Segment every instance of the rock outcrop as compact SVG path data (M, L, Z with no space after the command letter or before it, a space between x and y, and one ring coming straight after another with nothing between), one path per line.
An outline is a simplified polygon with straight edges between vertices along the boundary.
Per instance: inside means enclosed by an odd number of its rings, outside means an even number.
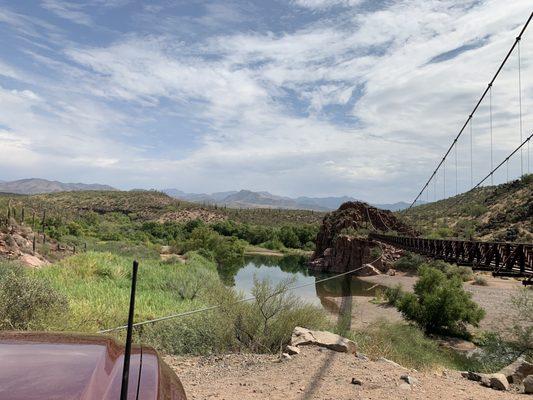
M386 272L391 266L394 260L401 255L401 251L390 249L367 238L368 229L376 229L382 231L393 231L406 235L414 235L415 231L397 219L390 211L380 210L365 203L359 202L348 202L341 205L339 209L325 216L316 240L316 249L308 268L316 271L341 272L371 264L359 271L359 275L373 275L380 272ZM382 259L376 260L382 252L383 247L387 250Z
M522 382L528 375L533 375L533 363L527 362L524 357L520 357L515 361L498 372L505 375L509 383L514 383L518 384Z
M292 334L290 345L292 347L296 347L304 345L314 345L327 348L339 352L343 352L351 354L356 354L357 350L357 346L353 341L333 333L325 331L315 331L300 327L295 327Z

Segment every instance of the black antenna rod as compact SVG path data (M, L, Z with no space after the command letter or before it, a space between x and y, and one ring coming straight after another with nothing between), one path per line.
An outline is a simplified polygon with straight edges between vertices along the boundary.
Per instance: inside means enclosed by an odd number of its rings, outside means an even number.
M137 261L133 261L133 265L132 280L128 320L126 342L122 380L121 393L120 400L127 400L128 393L129 373L132 340L133 324L134 315L135 297L137 276L138 266L139 265Z

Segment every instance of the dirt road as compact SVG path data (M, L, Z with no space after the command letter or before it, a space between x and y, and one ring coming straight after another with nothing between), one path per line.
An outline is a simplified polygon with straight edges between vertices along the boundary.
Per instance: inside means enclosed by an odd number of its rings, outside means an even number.
M262 400L266 399L293 400L306 400L315 399L328 400L379 399L473 399L477 400L500 399L527 399L527 397L516 392L499 392L463 378L456 371L420 372L409 370L381 361L366 361L347 354L311 346L302 348L301 354L293 356L291 360L280 362L276 356L266 355L234 354L217 357L167 357L166 360L178 374L184 385L189 399L193 400L214 399L237 400ZM407 384L400 377L406 373L418 381L412 385ZM352 384L353 377L360 381L360 385Z

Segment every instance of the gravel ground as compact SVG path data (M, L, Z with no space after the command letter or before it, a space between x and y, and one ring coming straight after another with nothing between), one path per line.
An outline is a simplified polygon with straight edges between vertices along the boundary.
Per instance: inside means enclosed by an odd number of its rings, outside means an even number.
M275 355L233 354L216 357L166 357L165 360L177 373L185 387L189 400L214 399L237 400L271 399L290 400L307 400L311 399L334 400L363 399L465 399L473 400L498 399L527 399L526 395L520 394L517 388L510 392L499 392L482 386L476 382L465 380L457 371L419 372L381 361L365 361L354 356L312 346L303 347L300 354L289 360L279 361ZM401 376L406 374L417 380L411 386L402 380ZM351 384L353 378L360 381L361 385Z

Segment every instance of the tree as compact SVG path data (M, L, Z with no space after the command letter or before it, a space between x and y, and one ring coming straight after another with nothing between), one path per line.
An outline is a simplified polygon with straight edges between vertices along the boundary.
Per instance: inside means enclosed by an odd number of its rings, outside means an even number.
M414 293L406 293L398 300L397 307L406 319L416 322L427 333L444 333L458 335L465 335L467 323L477 327L486 312L471 299L472 295L464 290L462 280L457 276L447 277L445 273L434 268L423 266L420 270L420 277L414 288Z

